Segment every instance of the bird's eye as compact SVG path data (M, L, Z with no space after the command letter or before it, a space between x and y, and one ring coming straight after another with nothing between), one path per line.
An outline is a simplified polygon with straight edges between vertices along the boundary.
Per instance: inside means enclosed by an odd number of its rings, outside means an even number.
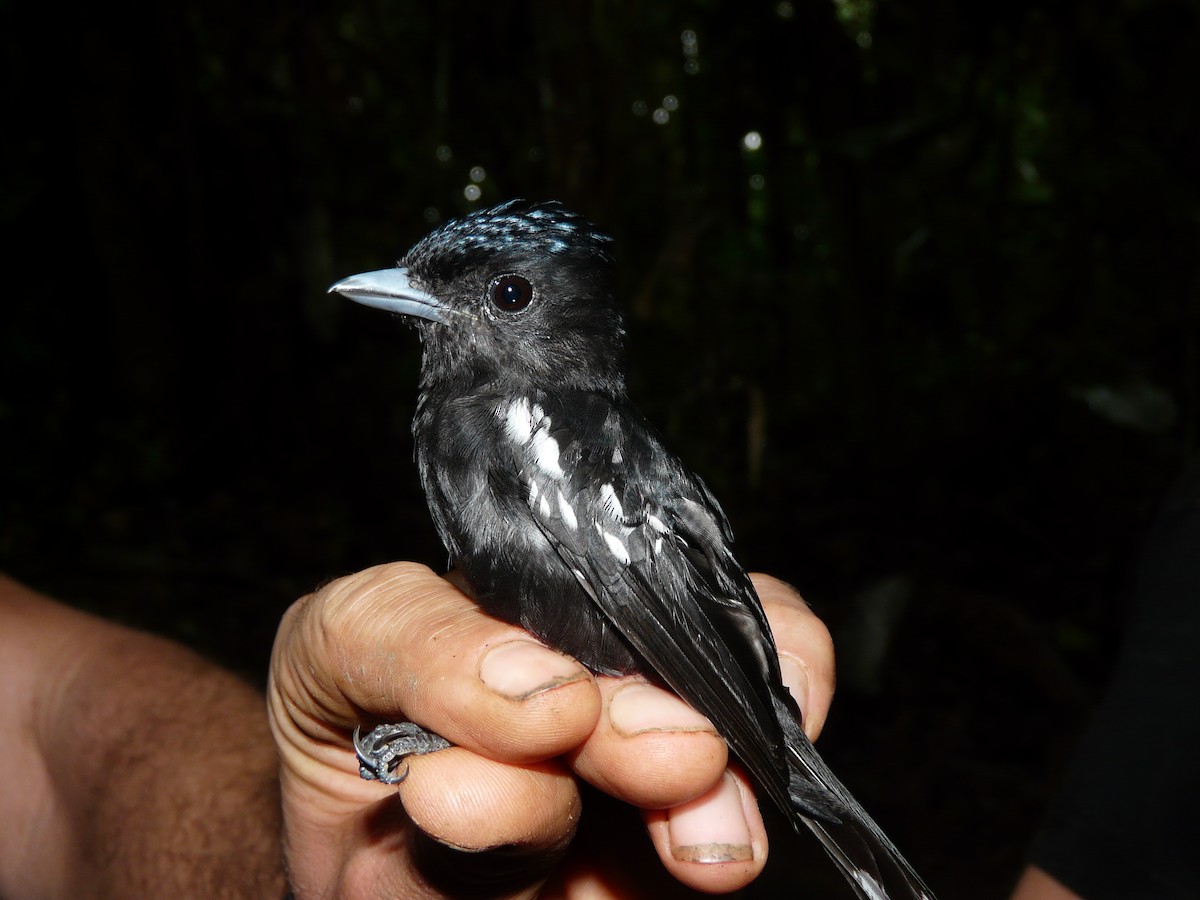
M489 296L492 303L499 310L505 312L517 312L527 307L533 299L534 294L533 287L527 279L519 275L513 274L506 274L496 278L490 283Z

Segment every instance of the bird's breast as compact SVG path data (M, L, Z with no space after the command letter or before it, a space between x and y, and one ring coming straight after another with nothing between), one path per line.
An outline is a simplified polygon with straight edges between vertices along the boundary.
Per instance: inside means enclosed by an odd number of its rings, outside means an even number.
M491 614L520 626L599 673L627 673L640 669L636 656L589 595L582 574L565 561L540 525L531 505L552 503L555 514L576 515L565 494L579 448L552 433L553 420L537 396L489 393L420 404L414 428L418 468L434 523L456 566L468 577L476 601Z

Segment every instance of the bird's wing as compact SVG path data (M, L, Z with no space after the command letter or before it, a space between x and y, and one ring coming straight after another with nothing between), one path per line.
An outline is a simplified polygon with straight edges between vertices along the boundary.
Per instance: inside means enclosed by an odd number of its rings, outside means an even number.
M778 683L778 664L769 628L750 580L731 554L729 525L707 488L663 448L637 412L593 395L576 395L568 402L518 400L505 413L521 487L534 520L605 617L668 686L711 719L736 754L784 809L790 808L785 740L776 716L771 684ZM810 813L828 818L831 809L816 807Z
M706 485L669 454L634 409L584 394L566 402L519 400L504 411L509 448L524 500L534 522L604 616L664 682L709 719L780 810L815 833L862 900L887 900L889 884L911 898L933 897L893 845L825 765L801 731L797 706L779 685L776 651L762 607L749 579L732 554L730 527Z

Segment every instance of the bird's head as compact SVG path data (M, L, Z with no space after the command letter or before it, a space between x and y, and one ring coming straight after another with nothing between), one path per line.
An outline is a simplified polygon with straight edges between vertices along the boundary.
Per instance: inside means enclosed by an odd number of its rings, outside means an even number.
M444 224L414 245L395 268L356 275L336 283L329 289L359 302L415 318L424 344L423 382L430 384L445 380L477 383L500 378L547 389L578 388L616 394L624 392L621 358L623 327L612 293L610 238L582 217L555 202L533 203L518 200L475 212Z

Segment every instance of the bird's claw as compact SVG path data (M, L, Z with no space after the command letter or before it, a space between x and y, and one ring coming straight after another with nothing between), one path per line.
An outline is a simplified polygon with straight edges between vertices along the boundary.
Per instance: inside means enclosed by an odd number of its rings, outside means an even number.
M445 739L410 722L378 725L364 736L359 726L354 727L353 743L360 766L359 773L364 780L377 780L385 784L398 784L407 777L409 768L406 764L399 774L395 771L406 757L434 752L452 746Z

